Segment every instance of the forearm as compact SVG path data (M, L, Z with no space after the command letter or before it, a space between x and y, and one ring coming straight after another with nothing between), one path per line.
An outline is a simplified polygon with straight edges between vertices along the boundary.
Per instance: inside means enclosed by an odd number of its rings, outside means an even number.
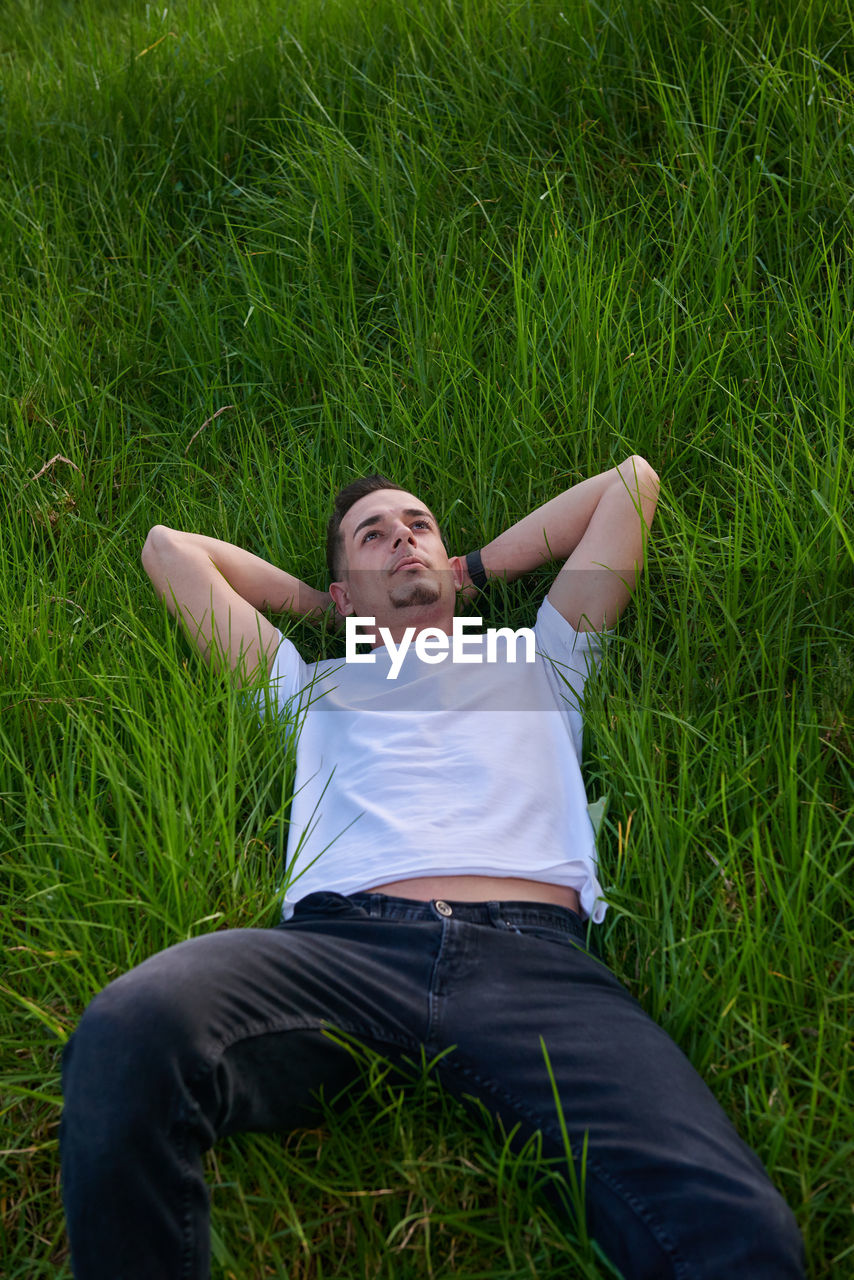
M651 523L657 496L657 477L643 458L632 456L614 468L584 480L552 499L525 517L485 546L480 554L488 577L498 577L510 581L553 560L566 561L583 537L600 502L608 495L608 502L633 505L647 524Z
M328 593L316 590L286 571L235 545L204 535L155 526L149 533L142 555L143 564L156 589L175 613L174 600L185 598L191 581L200 575L208 575L212 566L225 579L235 592L260 612L267 610L311 618L319 618L331 603Z

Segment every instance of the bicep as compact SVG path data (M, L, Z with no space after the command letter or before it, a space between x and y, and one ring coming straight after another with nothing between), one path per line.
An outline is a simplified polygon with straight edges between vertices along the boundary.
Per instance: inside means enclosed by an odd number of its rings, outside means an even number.
M621 465L613 482L601 497L580 540L550 589L548 599L576 631L600 630L614 625L631 598L643 567L645 541L655 513L659 484L657 475L644 459L634 456Z
M143 550L143 565L154 586L202 656L217 668L228 666L238 677L240 683L249 682L261 666L268 674L276 650L279 634L269 621L231 587L202 544L202 540L158 525L149 535Z

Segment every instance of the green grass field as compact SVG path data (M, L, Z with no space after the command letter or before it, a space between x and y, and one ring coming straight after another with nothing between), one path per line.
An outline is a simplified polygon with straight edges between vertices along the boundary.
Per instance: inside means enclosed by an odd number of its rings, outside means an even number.
M578 3L568 0L179 1L4 0L0 21L0 471L2 475L0 707L2 1162L0 1272L10 1280L69 1276L58 1182L59 1053L93 993L151 952L200 931L274 920L291 778L277 741L193 655L155 600L138 558L148 527L160 522L233 540L324 587L323 532L332 490L357 474L381 469L423 495L444 518L453 551L468 551L576 480L641 452L663 479L646 576L588 695L586 770L590 799L609 799L598 850L611 908L600 934L604 957L694 1062L797 1213L813 1278L854 1276L852 687L854 204L853 14L849 3ZM375 1061L349 1114L287 1139L248 1137L219 1146L211 1159L216 1277L603 1277L612 1273L546 1206L534 1149L518 1159L442 1096L430 1075L401 1089ZM485 621L528 620L546 579L495 592ZM309 655L339 643L301 624L292 634Z

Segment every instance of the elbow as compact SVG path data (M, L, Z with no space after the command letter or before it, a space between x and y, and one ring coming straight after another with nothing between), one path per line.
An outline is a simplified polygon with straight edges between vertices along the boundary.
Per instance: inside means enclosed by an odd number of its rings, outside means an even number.
M660 479L652 466L643 456L635 454L626 459L617 469L626 481L635 476L637 484L649 488L655 488L656 494L660 486Z
M163 562L164 555L172 542L175 531L163 525L156 525L150 529L142 549L141 556L142 565L151 580L158 586L159 569Z
M638 470L639 486L639 492L644 504L647 525L651 526L660 493L660 478L652 466L642 458L638 457L638 465L643 464L643 473Z
M616 469L622 481L630 491L638 493L641 497L653 502L657 501L660 488L660 478L649 462L640 455L632 455Z
M635 508L639 510L648 529L652 526L660 491L660 478L647 460L640 455L632 455L616 469L620 478L618 482L623 485Z

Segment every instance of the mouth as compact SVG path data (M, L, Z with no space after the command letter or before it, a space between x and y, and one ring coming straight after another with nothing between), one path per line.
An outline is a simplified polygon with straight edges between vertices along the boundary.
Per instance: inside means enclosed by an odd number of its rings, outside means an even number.
M422 568L426 567L421 560L414 557L406 557L397 564L392 570L392 574L395 574L401 570L409 568Z

